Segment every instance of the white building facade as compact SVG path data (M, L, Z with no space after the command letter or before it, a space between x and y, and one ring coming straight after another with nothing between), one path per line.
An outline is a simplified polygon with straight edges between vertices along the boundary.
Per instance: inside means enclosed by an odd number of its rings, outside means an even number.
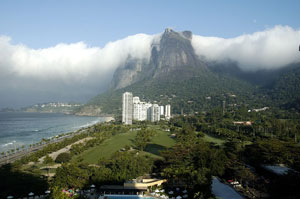
M160 120L160 106L156 104L153 104L151 108L151 122L161 121Z
M132 124L133 114L133 97L132 93L128 92L124 92L122 98L122 122L127 125L131 125Z
M165 116L165 119L168 120L171 118L171 106L169 105L164 106L160 106L157 104L153 104L140 101L139 97L135 96L134 98L131 92L124 92L122 98L122 121L124 124L131 125L133 120L139 121L143 121L148 120L152 122L160 121L161 117L161 116Z
M165 116L166 120L169 120L171 117L171 104L170 106L169 104L165 106Z
M160 115L164 115L164 106L160 106Z

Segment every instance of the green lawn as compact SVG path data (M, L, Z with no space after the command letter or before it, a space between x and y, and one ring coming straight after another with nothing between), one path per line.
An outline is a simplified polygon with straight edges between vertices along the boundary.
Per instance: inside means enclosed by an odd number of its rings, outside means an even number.
M99 159L102 158L106 158L110 157L113 153L123 148L127 145L131 146L132 145L132 141L137 133L134 131L129 131L129 132L116 135L107 140L106 140L101 144L85 151L79 155L74 157L73 158L72 160L79 158L83 158L83 162L89 163L92 164L96 164Z
M174 145L175 144L175 140L171 138L169 132L165 132L163 131L157 130L157 135L152 139L151 143L150 143L146 146L145 151L146 152L159 156L160 151L164 150Z
M96 164L100 158L108 158L114 153L125 147L126 145L130 146L134 146L133 141L136 135L136 131L130 131L128 132L116 135L105 141L101 144L85 151L79 155L74 157L73 157L72 161L75 161L77 159L83 159L83 162L90 164ZM141 152L141 154L146 155L148 155L155 158L160 158L159 154L160 150L162 150L175 144L175 140L169 137L169 133L164 131L156 130L157 131L157 135L153 138L152 142L148 144L144 152Z
M204 134L203 140L207 142L211 142L217 144L217 145L221 145L225 143L227 141L225 140L211 136L207 134Z

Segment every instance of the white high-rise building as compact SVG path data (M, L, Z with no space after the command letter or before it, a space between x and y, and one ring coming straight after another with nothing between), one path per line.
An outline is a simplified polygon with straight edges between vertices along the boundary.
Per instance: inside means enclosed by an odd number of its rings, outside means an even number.
M160 115L164 115L164 106L160 106Z
M165 108L165 116L166 120L169 120L171 117L171 106L170 105L166 105Z
M151 122L160 121L160 109L159 105L155 104L154 103L150 109L151 115Z
M141 105L140 102L139 97L133 97L133 119L135 120L139 120L140 114Z
M133 119L139 121L143 121L147 120L147 110L150 106L151 108L151 104L145 103L146 102L141 102L139 99L139 97L133 97Z
M128 92L124 92L126 93L123 93L122 102L122 122L125 124L130 125L132 124L133 110L133 97L132 93Z
M126 92L124 94L123 92L122 107L122 122L129 125L132 124L133 119L134 120L139 121L143 121L148 120L153 122L158 121L160 121L160 116L165 114L166 118L166 119L170 119L170 104L169 106L168 104L165 109L164 106L160 106L157 104L153 104L140 101L139 97L135 96L134 98L131 92ZM168 106L169 110L168 111L167 107Z
M136 104L134 103L139 103L140 101L139 97L135 96L134 98L133 96L133 103Z
M142 102L142 104L140 116L140 121L144 121L147 120L147 113L148 109L153 105L149 103Z

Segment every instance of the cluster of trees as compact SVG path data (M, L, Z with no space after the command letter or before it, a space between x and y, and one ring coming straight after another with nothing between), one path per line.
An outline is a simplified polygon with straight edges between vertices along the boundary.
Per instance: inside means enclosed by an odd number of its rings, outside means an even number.
M223 161L219 164L213 161L209 168L213 168L217 165L221 165L224 167L218 167L220 172L213 174L228 180L235 179L242 183L244 187L250 187L254 188L260 192L268 193L273 198L279 198L284 196L286 198L296 198L300 195L295 187L293 182L298 182L299 178L299 173L293 173L286 176L273 177L275 175L265 176L266 171L262 171L262 164L283 164L299 172L300 148L298 141L299 129L298 131L299 119L289 118L290 114L271 115L275 113L271 111L255 113L242 110L231 113L223 114L221 110L217 110L213 112L209 112L204 115L180 117L173 118L170 122L172 126L170 129L177 134L177 139L178 143L191 143L187 146L183 147L184 150L188 150L183 157L185 158L192 153L189 146L193 146L192 141L197 139L197 135L199 139L204 132L227 140L221 148L217 149L221 151L222 156L217 158ZM253 122L252 125L234 125L233 120L244 118ZM178 166L166 171L174 171L170 173L175 176L180 173L180 167ZM176 152L183 150L177 147L176 151L170 152L170 156L174 153L174 159L180 157L181 151L178 155ZM192 161L184 159L179 159L179 162L190 162L181 168L188 169ZM194 168L179 178L181 179L193 173L197 169ZM266 181L259 176L261 175L272 180ZM198 134L186 133L190 131L198 131ZM214 157L211 153L208 157ZM187 182L192 182L190 178ZM284 119L279 119L284 116Z
M251 145L246 146L245 151L245 156L249 157L248 158L248 160L252 165L269 164L284 164L296 170L300 171L300 148L299 144L296 144L291 142L287 142L276 139L267 139L263 140L259 140Z
M36 152L30 155L25 156L19 160L13 163L16 164L26 164L29 162L37 162L41 157L45 156L50 153L56 151L65 147L75 142L88 136L89 135L85 133L81 133L70 138L67 138L60 142L56 143L49 144Z
M116 125L112 124L111 125L105 124L98 124L93 126L86 129L84 133L81 133L70 138L67 138L62 141L55 143L49 144L36 152L30 155L25 156L19 160L18 160L13 164L20 164L18 165L26 164L29 162L36 162L42 157L47 155L52 152L56 151L76 142L87 137L93 137L85 143L77 144L72 145L71 152L70 156L76 155L96 145L101 143L106 139L107 139L113 135L120 133L124 133L124 132L128 131L128 127L124 127L120 125ZM50 162L49 158L48 159Z
M165 158L165 162L163 163L162 176L168 179L168 186L183 186L190 190L189 194L197 196L195 198L208 198L212 197L211 189L211 185L212 175L223 175L225 168L227 158L223 150L218 147L212 145L203 141L197 137L195 133L192 128L184 127L177 135L177 144L171 148L162 153L163 157Z
M134 143L139 150L143 151L147 145L147 143L149 143L154 135L155 135L156 132L150 129L144 128L138 131L136 136L134 140Z
M10 195L14 196L14 198L21 198L25 196L28 196L29 192L33 192L37 195L44 195L45 190L49 189L48 188L48 183L46 179L42 178L38 175L22 172L19 168L14 166L15 165L8 164L0 167L0 198L5 198Z
M287 113L287 112L276 109L272 109L262 112L258 112L248 111L247 107L241 107L224 113L222 109L215 109L206 113L205 115L197 115L185 117L182 116L171 119L171 123L176 127L183 127L185 123L191 124L196 130L215 136L231 140L238 139L243 141L245 140L252 141L255 139L260 138L262 139L271 137L272 138L277 138L286 141L293 141L297 143L300 136L300 119L296 117ZM247 121L251 124L239 124L233 123L237 121Z
M155 160L142 153L137 153L137 150L130 150L123 152L117 152L107 159L102 159L95 165L89 165L79 162L69 162L70 158L81 153L89 148L97 145L114 135L126 132L131 128L139 129L133 142L138 150L143 151L155 134L154 128L147 128L147 123L138 123L130 127L116 124L100 124L89 128L86 133L62 141L59 146L47 146L44 151L35 153L32 157L40 157L55 149L61 148L88 136L92 138L84 143L72 145L70 153L62 154L55 160L64 164L56 170L56 174L49 186L54 192L59 188L69 188L82 189L87 188L92 184L99 186L106 184L122 184L127 180L149 173L155 172L168 180L166 187L183 186L189 190L190 197L199 198L212 198L211 185L212 176L218 176L224 179L237 179L246 187L252 187L264 193L274 189L278 184L265 184L249 165L258 168L262 164L272 164L283 163L300 172L300 147L298 143L298 128L299 120L284 114L273 115L271 111L261 112L248 112L246 106L238 109L225 112L221 109L217 109L199 115L175 117L168 122L160 122L161 129L170 129L170 134L176 134L176 143L172 148L167 148L160 154L164 159ZM203 141L204 133L226 139L225 145L220 146ZM232 122L239 120L253 121L252 125L237 125ZM22 160L12 165L14 169L9 171L18 171L18 166ZM7 170L0 170L0 178L5 177ZM47 155L44 162L49 163L54 161ZM43 181L41 185L48 187ZM23 176L22 172L17 175Z
M101 159L97 165L89 165L81 163L75 163L63 164L62 167L58 168L56 172L56 175L52 184L51 183L51 187L62 187L80 189L88 188L90 184L94 184L99 186L105 184L123 184L127 180L132 179L145 174L151 172L153 164L153 160L151 158L147 157L131 152L117 152L109 159Z

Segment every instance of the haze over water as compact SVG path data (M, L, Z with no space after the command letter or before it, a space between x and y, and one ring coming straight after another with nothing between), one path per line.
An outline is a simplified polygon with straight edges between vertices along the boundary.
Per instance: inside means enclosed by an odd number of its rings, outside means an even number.
M40 141L44 138L49 138L63 133L75 131L81 128L89 126L96 123L105 121L105 118L99 117L84 117L71 115L42 113L15 113L17 112L8 113L0 112L0 152L22 147L22 145L27 146L31 144L36 143Z

